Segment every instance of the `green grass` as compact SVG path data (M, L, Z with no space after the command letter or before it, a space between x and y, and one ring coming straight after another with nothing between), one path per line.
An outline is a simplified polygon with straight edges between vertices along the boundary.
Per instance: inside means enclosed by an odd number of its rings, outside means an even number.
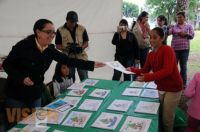
M195 36L193 40L191 40L190 49L190 53L199 53L200 51L200 31L195 31Z
M200 51L200 31L195 31L195 37L191 40L190 45L190 53L199 53ZM171 34L168 38L168 42L167 40L169 46L170 44L171 46L171 41L172 37Z

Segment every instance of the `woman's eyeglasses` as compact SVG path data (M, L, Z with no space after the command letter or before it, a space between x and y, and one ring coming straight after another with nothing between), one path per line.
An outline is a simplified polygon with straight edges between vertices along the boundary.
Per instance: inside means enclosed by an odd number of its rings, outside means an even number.
M43 32L49 35L56 35L56 32L53 30L40 30Z

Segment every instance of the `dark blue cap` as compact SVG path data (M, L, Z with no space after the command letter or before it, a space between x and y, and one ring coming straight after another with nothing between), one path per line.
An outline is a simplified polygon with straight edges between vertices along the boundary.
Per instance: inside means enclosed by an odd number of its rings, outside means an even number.
M74 22L78 22L78 16L76 12L74 11L69 11L67 14L66 20L69 21L67 20Z

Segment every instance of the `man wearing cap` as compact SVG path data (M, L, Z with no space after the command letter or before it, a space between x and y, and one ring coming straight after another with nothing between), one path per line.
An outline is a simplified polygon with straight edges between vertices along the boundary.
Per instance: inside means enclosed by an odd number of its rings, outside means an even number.
M85 48L87 48L89 39L88 36L86 29L82 25L78 24L77 25L78 20L78 16L76 12L74 11L69 11L67 14L66 19L66 23L57 29L57 31L55 41L56 47L66 54L70 57L72 58L76 58L86 60L88 59L88 57L85 51ZM88 78L88 73L86 70L78 69L77 70L78 74L81 81L87 78ZM70 73L72 76L74 83L75 81L75 69L74 67L70 67Z

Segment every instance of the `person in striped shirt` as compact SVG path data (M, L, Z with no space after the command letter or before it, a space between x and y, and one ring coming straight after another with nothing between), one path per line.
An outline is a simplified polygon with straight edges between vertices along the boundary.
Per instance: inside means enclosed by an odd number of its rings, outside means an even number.
M177 21L177 23L169 28L169 34L172 34L172 40L171 45L174 50L176 54L177 63L179 63L180 67L180 73L182 77L183 81L184 88L185 86L186 88L187 78L187 63L189 55L190 45L190 40L194 38L194 30L192 26L188 23L187 24L186 19L185 12L178 12L176 17Z

